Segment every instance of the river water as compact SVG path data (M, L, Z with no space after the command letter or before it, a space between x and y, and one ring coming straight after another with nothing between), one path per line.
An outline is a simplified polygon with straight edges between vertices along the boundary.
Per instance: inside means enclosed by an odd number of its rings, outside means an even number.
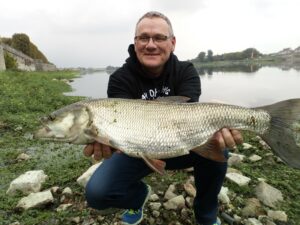
M210 102L214 101L221 102L249 107L252 107L270 104L283 100L293 98L300 98L300 72L293 69L285 70L274 67L264 67L252 73L246 72L215 72L210 75L206 74L200 75L201 81L202 93L200 97L200 102ZM71 84L74 92L66 93L67 95L78 96L84 96L94 98L106 98L107 96L106 92L109 76L109 74L104 71L102 72L98 72L85 74L80 77L75 79Z

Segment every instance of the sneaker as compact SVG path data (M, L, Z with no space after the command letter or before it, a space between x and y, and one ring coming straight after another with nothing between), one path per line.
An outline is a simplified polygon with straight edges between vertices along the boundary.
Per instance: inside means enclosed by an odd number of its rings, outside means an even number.
M132 209L129 209L124 212L122 216L122 225L136 225L140 223L143 219L143 211L145 204L148 200L150 196L151 192L151 187L148 185L146 185L147 189L147 194L143 204L140 208L136 210Z

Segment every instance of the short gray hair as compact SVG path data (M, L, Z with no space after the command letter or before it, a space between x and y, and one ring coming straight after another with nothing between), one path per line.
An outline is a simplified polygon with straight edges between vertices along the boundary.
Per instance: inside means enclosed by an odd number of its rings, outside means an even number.
M156 11L150 11L146 13L138 20L138 21L136 25L136 29L135 32L136 34L138 24L145 18L160 18L166 21L169 27L169 31L171 36L174 36L174 34L173 30L172 25L168 17L161 13Z

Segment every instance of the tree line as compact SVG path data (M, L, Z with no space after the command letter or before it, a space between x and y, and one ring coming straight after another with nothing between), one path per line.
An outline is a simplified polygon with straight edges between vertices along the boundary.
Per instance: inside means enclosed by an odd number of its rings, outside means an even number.
M213 55L213 51L212 50L208 50L207 53L203 51L200 52L196 58L191 61L198 62L205 62L222 61L239 60L252 59L257 58L263 55L259 51L254 48L248 48L243 51L239 52L226 53L219 55Z

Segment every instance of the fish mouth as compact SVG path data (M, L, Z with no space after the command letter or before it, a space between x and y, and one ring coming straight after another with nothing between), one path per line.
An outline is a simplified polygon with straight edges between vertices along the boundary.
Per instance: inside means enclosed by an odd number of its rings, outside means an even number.
M34 139L38 139L48 141L53 141L64 142L68 142L70 143L76 140L78 136L79 135L72 135L68 137L67 137L64 135L59 136L51 133L52 130L47 126L43 126L34 133L33 137Z

